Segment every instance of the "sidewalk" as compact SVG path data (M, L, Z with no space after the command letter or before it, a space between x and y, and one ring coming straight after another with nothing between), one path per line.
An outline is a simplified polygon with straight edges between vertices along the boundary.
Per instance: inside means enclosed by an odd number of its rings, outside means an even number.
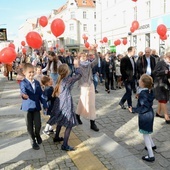
M124 92L125 89L113 91L108 95L104 90L104 86L98 86L99 93L96 94L97 124L100 130L100 133L90 130L89 125L89 121L82 118L83 124L75 128L74 128L69 141L70 145L74 146L78 149L73 152L65 152L60 149L61 143L54 144L52 138L42 134L43 142L40 146L40 150L36 151L31 148L26 129L24 116L24 112L20 111L21 100L19 94L19 85L14 81L7 81L0 72L0 153L0 169L32 169L40 169L49 170L53 169L64 170L137 170L145 170L149 169L160 170L170 170L170 125L165 124L164 120L159 118L155 118L153 138L158 148L155 153L156 161L152 163L143 162L140 158L148 153L144 149L144 145L142 137L138 132L137 119L137 115L132 114L125 110L120 109L118 105L120 98ZM79 97L79 90L76 85L73 91L73 97L76 107ZM42 115L42 127L44 127L47 118ZM156 101L154 107L156 109ZM134 98L134 105L136 101Z

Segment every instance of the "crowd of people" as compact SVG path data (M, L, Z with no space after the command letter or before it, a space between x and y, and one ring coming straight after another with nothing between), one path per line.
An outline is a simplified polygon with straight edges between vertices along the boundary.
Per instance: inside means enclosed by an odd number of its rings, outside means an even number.
M40 53L36 51L31 55L19 54L13 63L8 64L4 64L5 75L9 81L13 81L13 74L16 74L16 79L20 85L22 100L22 105L21 109L27 112L26 119L27 129L31 139L33 149L38 150L42 140L40 134L41 125L40 116L41 105L40 101L43 105L43 113L50 116L43 132L47 135L54 132L53 125L57 123L55 136L53 140L55 142L63 141L61 150L71 151L76 149L68 145L68 141L72 127L84 123L80 120L82 116L90 120L90 128L94 131L98 132L99 130L95 121L96 117L95 108L95 93L100 93L97 88L99 84L103 86L105 91L109 96L110 90L118 90L124 88L125 92L119 103L121 109L126 109L131 113L139 113L139 132L143 134L144 139L148 155L141 158L147 162L152 162L155 160L153 151L156 147L150 135L153 131L154 113L152 106L155 98L158 102L156 113L156 117L164 118L166 123L170 125L170 118L168 112L167 104L169 100L170 80L170 52L165 53L162 57L159 57L154 49L150 49L150 47L146 47L144 51L140 51L136 56L136 48L131 46L127 50L126 54L120 54L116 55L116 52L107 51L105 55L97 52L95 46L92 52L88 53L83 52L79 53L73 52L75 53L67 52L64 54L51 51ZM77 81L80 88L80 98L76 110L74 110L71 92L73 85ZM135 93L138 100L137 106L133 106L132 93ZM60 131L62 126L66 127L64 137L60 137ZM127 107L124 105L127 101Z

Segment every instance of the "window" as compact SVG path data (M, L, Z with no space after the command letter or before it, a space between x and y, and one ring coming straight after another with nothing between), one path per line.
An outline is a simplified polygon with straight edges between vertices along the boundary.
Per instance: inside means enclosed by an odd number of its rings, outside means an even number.
M87 31L87 24L83 24L83 31Z
M137 36L135 34L133 37L133 46L136 47L137 45Z
M97 28L96 29L96 24L94 24L94 32L96 32Z
M74 24L71 24L69 25L70 31L74 31Z
M146 3L146 14L147 18L150 18L151 14L150 16L151 11L150 10L151 6L150 5L150 0L148 0Z
M70 38L70 44L72 44L73 45L75 41L73 40L75 39Z
M72 12L70 13L71 19L75 18L75 12Z
M137 6L135 6L134 9L134 20L137 20Z
M149 34L145 34L145 45L146 47L150 47L150 34L148 33Z
M83 19L86 19L87 18L86 13L86 11L83 11Z
M96 19L96 12L94 12L94 19Z

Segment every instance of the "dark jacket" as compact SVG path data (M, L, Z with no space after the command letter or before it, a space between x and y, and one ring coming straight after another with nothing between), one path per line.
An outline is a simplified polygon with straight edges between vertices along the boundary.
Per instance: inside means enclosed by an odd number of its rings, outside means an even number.
M154 88L155 98L158 100L164 100L168 101L169 100L169 96L170 84L168 80L170 78L170 74L165 74L165 70L169 70L169 66L164 60L160 60L162 61L159 61L155 67L154 72L153 70L154 80Z
M144 54L143 56L138 58L136 65L137 65L137 79L140 79L140 76L145 73L146 73L148 63L147 62L146 57ZM153 75L153 71L156 65L156 61L154 57L152 56L150 56L150 60L151 72L152 79L154 76Z
M133 67L131 63L130 59L127 55L121 59L120 64L120 71L122 75L122 80L124 81L128 80L126 81L130 81L134 78L132 77L136 77L136 65L134 61L134 76L133 73Z
M139 94L138 103L137 101L137 106L134 108L132 108L132 111L139 114L138 122L139 126L139 129L142 130L149 132L153 132L153 128L154 114L153 108L152 108L154 97L153 91L151 90L145 89L147 90L142 90Z
M55 98L53 97L52 96L53 90L54 90L52 86L48 86L47 88L46 86L43 92L43 96L45 99L46 100L48 109L47 110L47 115L51 115L51 111L54 103Z
M37 80L34 80L35 84L35 91L32 87L30 82L26 79L26 78L22 80L20 84L20 88L21 94L25 94L29 96L29 98L27 99L23 99L22 101L21 110L26 111L40 111L41 109L40 101L43 105L44 110L45 109L47 108L47 104L45 100L42 95L42 90L40 84Z

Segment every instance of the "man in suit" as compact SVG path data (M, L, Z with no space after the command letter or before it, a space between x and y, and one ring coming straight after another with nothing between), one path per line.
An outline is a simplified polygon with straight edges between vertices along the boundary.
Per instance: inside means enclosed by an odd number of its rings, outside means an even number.
M127 101L129 111L131 111L132 103L132 99L131 97L133 88L134 88L136 73L136 65L134 59L135 51L135 47L132 47L132 46L128 48L127 52L128 52L126 56L121 59L120 64L120 70L122 75L122 79L126 90L125 94L124 94L119 103L119 105L120 105L122 109L126 109L126 107L124 105L125 102Z
M154 58L151 54L151 50L150 47L146 47L145 49L145 53L144 55L139 57L136 64L137 64L137 79L139 80L141 75L144 74L146 74L152 76L153 79L153 72L156 65L156 63L155 56Z
M71 52L67 52L66 62L68 65L70 69L70 73L71 77L74 71L74 58L72 54L71 56Z
M36 150L39 150L40 148L38 144L42 144L42 140L40 136L41 124L40 112L41 108L40 102L42 103L45 110L47 109L47 104L45 100L42 96L42 90L39 82L33 78L34 76L34 68L32 64L28 63L26 63L23 68L23 72L25 76L25 78L21 81L20 86L20 88L22 100L21 110L26 111L27 113L25 116L28 134L29 134L32 142L32 148Z

